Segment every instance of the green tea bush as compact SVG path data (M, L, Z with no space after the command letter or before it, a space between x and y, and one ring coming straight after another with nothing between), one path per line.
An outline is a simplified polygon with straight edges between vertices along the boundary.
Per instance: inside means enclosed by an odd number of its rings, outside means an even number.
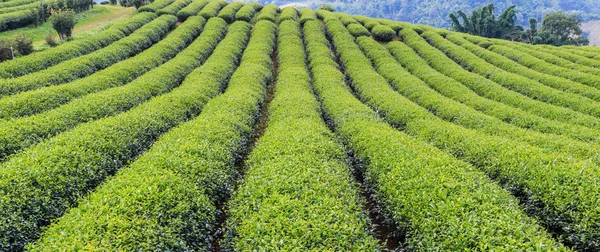
M197 14L203 17L208 20L209 19L213 17L216 17L221 9L225 7L228 3L224 0L215 0L211 1Z
M261 10L263 6L260 4L256 2L252 2L245 4L235 15L235 19L237 20L249 22L252 21L253 18L256 13Z
M0 95L4 96L35 89L42 87L66 83L88 75L110 66L115 63L133 56L157 42L168 33L171 29L175 27L177 20L174 16L168 15L164 15L154 20L136 31L127 37L120 40L106 47L80 57L65 61L43 70L16 78L3 81L0 85Z
M303 24L308 21L313 20L317 20L318 18L316 12L311 9L307 8L303 8L298 11L300 16L299 20L297 21L301 24Z
M298 13L295 7L287 7L282 9L280 17L279 16L280 22L282 22L286 20L290 20L294 21L297 19L298 15Z
M379 41L391 41L394 37L396 34L394 30L387 26L383 25L375 25L371 30L373 37Z
M319 105L311 90L311 79L306 66L304 47L301 31L297 22L287 20L279 25L278 48L279 70L274 98L269 105L269 121L267 129L248 158L245 178L229 205L229 213L225 248L234 251L268 250L347 251L375 251L378 243L372 238L368 229L366 215L361 208L361 202L358 197L358 191L345 164L345 153L321 117Z
M165 8L177 0L155 0L149 4L143 6L137 9L138 12L151 12L155 13L160 9Z
M55 109L31 116L7 121L0 121L0 153L6 155L72 128L82 123L113 115L127 110L155 96L166 92L179 85L181 80L208 57L220 39L225 28L226 24L222 19L215 18L207 23L206 28L198 39L175 57L164 64L147 72L126 85L109 89L96 93L83 96ZM186 59L190 62L182 62Z
M277 21L276 19L278 15L281 10L278 6L273 4L270 4L263 7L258 16L257 20L267 20L275 23Z
M363 26L359 24L349 24L347 27L350 32L354 37L367 36L371 36L371 33Z
M236 20L235 17L237 12L244 6L244 2L232 2L226 6L218 13L217 17L224 19L226 22L231 23Z
M272 78L271 54L275 40L275 24L264 21L256 24L240 65L232 76L225 93L209 101L199 116L167 132L147 151L128 167L123 168L114 178L107 181L100 188L48 229L35 246L31 246L29 250L60 249L78 249L86 246L106 250L140 249L157 250L203 249L208 248L216 230L217 204L229 195L237 175L235 160L244 150L251 137L261 104L266 96L266 83ZM204 80L219 81L219 77L208 71L199 70L197 74L185 81L201 84ZM232 57L236 54L227 55L218 47L215 56ZM202 68L211 69L208 60ZM104 229L104 225L110 225L111 229ZM222 42L230 43L228 37ZM112 200L112 204L105 203Z
M156 15L176 15L179 11L194 1L192 0L176 0L168 6L158 10Z
M193 1L188 5L177 12L176 16L177 16L179 21L185 21L188 17L198 15L198 13L211 1L209 0L196 0L194 1Z
M83 125L14 156L3 165L0 175L0 191L7 193L0 195L0 219L3 224L0 228L0 241L3 248L19 249L40 235L41 228L65 213L67 209L75 205L80 198L122 167L144 151L163 133L200 113L207 101L219 94L234 68L248 39L251 28L246 22L232 24L228 35L215 50L213 56L201 67L194 70L197 65L195 55L186 55L187 66L180 63L168 68L160 68L160 75L153 80L160 83L177 83L184 79L183 84L166 94L155 97L135 108L119 115L105 118Z
M154 68L159 66L175 56L195 39L201 32L205 22L203 18L198 16L188 20L178 27L166 37L148 49L135 56L123 61L117 63L90 76L76 80L70 83L62 85L46 87L17 94L0 99L0 118L6 118L28 116L53 109L74 99L90 93L98 92L106 89L123 85L133 80Z
M148 23L157 17L154 13L140 13L128 18L118 21L110 26L108 29L100 32L87 38L79 39L72 42L66 43L54 48L49 49L29 55L25 57L21 57L11 61L0 63L0 77L9 78L14 78L44 69L57 64L63 61L87 54L106 46L125 37L144 25Z

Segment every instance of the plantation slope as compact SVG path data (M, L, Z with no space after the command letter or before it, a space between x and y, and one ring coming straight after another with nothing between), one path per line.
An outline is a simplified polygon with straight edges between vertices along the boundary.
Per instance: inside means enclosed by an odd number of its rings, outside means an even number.
M218 207L231 191L238 173L235 164L247 146L262 103L266 94L266 84L272 76L271 57L275 40L275 24L265 21L256 24L248 45L242 56L240 65L233 75L225 92L208 102L199 116L167 132L146 152L131 165L125 168L63 217L45 233L35 246L30 247L31 251L68 248L75 250L88 246L96 249L115 250L121 249L176 250L189 248L204 250L209 246L217 227ZM206 79L214 79L216 74L208 71L194 76L194 81L201 83ZM224 58L206 63L203 67L209 68L209 64L221 65ZM221 45L216 50L224 49Z
M194 66L190 66L188 71L180 72L173 82L186 78L182 84L166 94L155 97L135 108L113 117L108 117L83 125L64 133L14 156L0 168L0 190L1 194L0 217L3 225L0 229L3 247L17 250L40 235L40 229L54 219L63 215L68 208L74 206L79 198L98 185L108 176L113 174L124 165L142 153L163 133L199 114L206 102L218 94L227 82L249 37L251 26L244 22L232 24L227 35L203 66L194 70ZM215 79L199 81L196 77L207 71L215 75ZM58 161L48 164L47 159L58 155ZM194 57L187 57L186 61L194 61ZM29 215L35 209L45 209Z

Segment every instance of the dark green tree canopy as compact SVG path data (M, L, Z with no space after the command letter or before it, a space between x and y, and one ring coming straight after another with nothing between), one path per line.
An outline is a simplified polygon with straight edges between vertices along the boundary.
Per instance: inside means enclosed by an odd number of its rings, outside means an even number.
M516 26L516 5L513 5L506 9L497 17L494 15L495 8L493 4L488 4L488 5L475 9L469 17L464 12L459 10L456 14L454 13L448 14L452 22L452 27L454 31L463 32L475 35L493 38L499 38L513 40L518 37L519 37L523 30L523 26Z

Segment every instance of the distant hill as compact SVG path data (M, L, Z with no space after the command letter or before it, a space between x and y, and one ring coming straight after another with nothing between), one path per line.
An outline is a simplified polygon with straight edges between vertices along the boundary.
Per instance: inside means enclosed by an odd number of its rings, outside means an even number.
M492 2L497 8L498 12L514 4L519 5L519 18L518 22L525 25L530 18L535 18L540 19L546 14L554 11L561 10L576 13L583 21L600 20L600 6L597 0L537 0L533 1L529 0L308 0L304 1L284 0L259 0L262 4L271 3L279 5L283 5L291 3L296 3L300 6L315 8L324 3L330 3L339 11L354 14L424 24L438 27L449 28L450 22L447 17L449 13L459 10L469 12L475 8Z

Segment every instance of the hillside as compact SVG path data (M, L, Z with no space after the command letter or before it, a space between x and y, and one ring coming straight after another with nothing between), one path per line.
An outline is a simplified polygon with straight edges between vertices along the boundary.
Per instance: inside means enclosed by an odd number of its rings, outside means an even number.
M600 163L600 49L593 47L565 47L537 46L472 36L427 26L327 11L217 0L157 0L138 9L136 14L116 21L109 27L91 35L0 64L0 250L5 251L189 251L402 251L406 250L427 251L600 251Z

